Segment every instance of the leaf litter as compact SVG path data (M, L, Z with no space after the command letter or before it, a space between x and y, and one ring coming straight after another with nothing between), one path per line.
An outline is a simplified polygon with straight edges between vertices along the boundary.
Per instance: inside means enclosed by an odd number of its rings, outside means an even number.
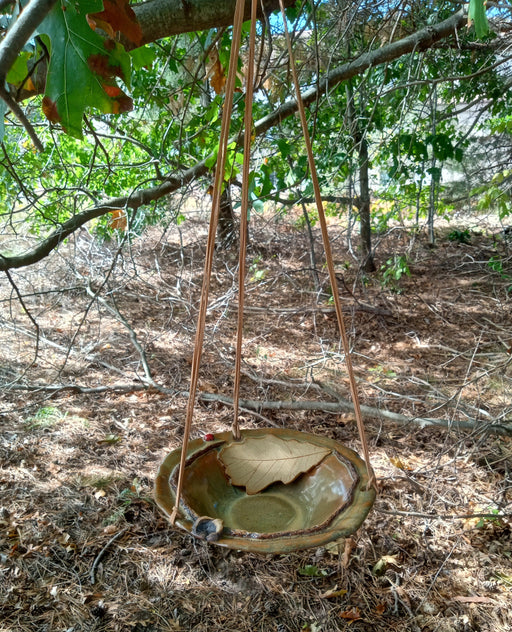
M397 425L366 418L373 467L378 477L380 493L374 509L356 536L347 565L342 544L284 555L262 557L218 548L171 529L151 500L154 475L165 453L180 445L185 403L184 396L138 391L92 393L4 390L0 395L0 627L6 632L69 630L76 632L167 632L171 630L254 632L334 631L423 632L507 632L512 629L510 585L512 550L510 518L442 519L445 514L510 513L511 439L479 432ZM510 365L502 365L510 344L510 299L501 280L473 255L493 246L484 235L472 245L456 247L441 240L434 252L417 239L412 250L412 275L402 280L401 294L385 291L377 282L355 292L358 299L393 310L393 318L348 309L363 402L415 416L438 407L456 419L479 408L496 419L510 414ZM265 260L266 282L251 288L251 304L266 309L247 321L247 357L242 396L288 401L294 384L304 384L304 370L343 386L347 377L332 356L319 353L319 342L335 338L333 315L302 310L311 300L305 268L306 234L263 219L251 229L252 249ZM186 391L191 347L190 300L202 278L202 248L205 226L191 220L182 235L150 233L132 244L131 256L138 273L131 278L125 265L114 273L108 292L116 292L116 305L144 342L157 382ZM28 382L53 384L79 313L90 305L86 292L43 292L77 285L62 257L68 247L74 263L101 284L112 261L109 247L69 242L54 256L14 277L25 293L42 292L26 305L35 309L45 337L59 347L42 344L38 361L24 376ZM58 380L93 386L135 380L139 365L128 333L109 313L92 310L79 338L80 348L98 348L95 356L72 352ZM272 424L325 435L358 449L354 419L312 410L294 412L276 410L265 413ZM205 353L204 379L225 393L234 317L224 306L211 315ZM23 314L13 308L0 329L0 368L22 371L34 357ZM192 436L224 431L231 420L224 407L216 402L199 405ZM383 262L408 235L397 230L380 243ZM225 296L231 288L230 279L215 278L212 295ZM375 365L389 367L397 375L366 379ZM27 422L48 407L61 412L36 424ZM244 412L244 426L261 427L267 422ZM371 569L389 555L383 575L375 576ZM182 297L171 295L180 269ZM345 243L344 229L334 226L338 245ZM98 443L106 437L122 435L122 443ZM313 577L298 572L307 567L317 567ZM413 468L396 468L390 456ZM352 297L343 293L343 304L354 305ZM304 395L298 386L292 395L299 400ZM347 613L360 614L360 619L344 618ZM3 296L10 292L0 279ZM214 334L227 325L227 335Z

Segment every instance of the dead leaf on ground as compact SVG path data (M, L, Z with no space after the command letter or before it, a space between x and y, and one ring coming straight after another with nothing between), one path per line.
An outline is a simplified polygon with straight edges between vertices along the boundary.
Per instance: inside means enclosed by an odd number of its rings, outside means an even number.
M388 569L400 570L400 565L398 561L398 557L395 555L384 555L377 561L372 570L372 574L377 577L383 576Z
M352 537L347 537L345 541L343 557L342 565L343 563L344 568L348 568L351 558L352 553L356 547L356 542Z
M327 448L308 443L297 441L293 439L285 440L273 435L247 438L239 442L233 442L222 448L218 454L233 485L246 487L247 494L256 494L275 482L291 483L300 475L310 470L321 462L332 451Z
M347 593L347 589L338 589L336 585L335 587L324 592L319 595L319 598L328 599L337 598L335 597L343 596Z
M339 616L345 619L349 619L353 621L360 619L361 619L361 615L359 609L355 607L348 610L341 612Z

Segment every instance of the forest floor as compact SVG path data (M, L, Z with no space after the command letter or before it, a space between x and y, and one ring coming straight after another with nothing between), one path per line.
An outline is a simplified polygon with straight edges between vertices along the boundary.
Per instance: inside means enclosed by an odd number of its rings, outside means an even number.
M222 548L173 529L153 502L153 481L165 455L181 443L204 255L205 222L191 220L159 234L154 228L120 252L116 242L100 245L85 232L47 260L1 281L0 374L3 386L0 396L0 632L198 631L325 632L336 631L503 632L512 630L512 248L496 225L472 221L438 230L436 247L428 248L425 236L398 227L376 240L378 273L362 278L348 249L347 232L331 220L333 249L362 404L408 417L406 422L366 414L365 422L379 493L373 509L352 541L288 554L259 555ZM245 409L240 418L245 428L276 426L317 433L361 450L352 412L324 413L321 402L333 402L332 389L349 399L348 384L324 267L318 263L318 288L311 272L307 232L299 225L259 216L251 222L241 397L266 402L305 402L304 410L261 408L258 414ZM215 399L219 394L232 395L236 309L236 253L216 253L199 390L211 396L196 405L192 438L230 429L230 408ZM315 226L317 257L323 253ZM445 425L428 425L428 417Z

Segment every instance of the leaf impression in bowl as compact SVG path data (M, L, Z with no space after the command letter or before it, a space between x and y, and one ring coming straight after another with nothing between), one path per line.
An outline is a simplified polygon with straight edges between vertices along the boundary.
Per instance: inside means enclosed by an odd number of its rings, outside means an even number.
M240 441L230 443L222 448L219 452L219 457L233 485L245 487L248 495L256 494L275 482L291 483L299 476L317 466L332 450L307 442L298 441L293 439L284 440L274 435L259 437L248 437Z

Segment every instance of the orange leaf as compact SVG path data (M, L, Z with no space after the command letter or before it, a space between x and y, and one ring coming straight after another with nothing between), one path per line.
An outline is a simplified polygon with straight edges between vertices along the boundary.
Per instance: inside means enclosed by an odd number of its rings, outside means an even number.
M100 29L104 31L110 38L115 39L115 32L111 25L106 22L99 17L100 14L90 14L86 16L86 18L89 25L92 30Z
M56 123L60 121L60 116L57 110L57 107L55 102L51 100L48 96L44 96L42 102L42 110L44 115L51 123Z
M31 78L32 77L28 77L23 86L23 89L30 92L35 92L36 90L36 88Z
M110 212L111 218L108 224L109 227L113 229L118 229L126 232L127 226L127 219L125 211L122 209L117 209Z
M361 619L361 616L358 607L351 608L353 609L344 611L339 615L340 617L345 619L356 620Z
M117 86L113 85L103 84L103 88L107 95L112 98L116 98L122 94L122 90Z
M128 38L132 42L140 46L142 39L142 31L135 14L133 10L129 5L129 0L103 0L104 11L88 15L89 23L93 22L110 35L109 31L120 32ZM105 29L105 22L107 26Z
M223 92L226 81L226 75L219 58L217 50L214 49L210 56L210 65L209 65L206 77L210 80L210 84L217 95Z
M113 107L113 113L117 114L131 111L133 108L133 100L128 96L122 92L121 92L120 96L116 97Z
M219 62L218 58L213 67L213 73L210 79L210 83L216 94L220 94L223 90L226 82L226 77L220 61Z

